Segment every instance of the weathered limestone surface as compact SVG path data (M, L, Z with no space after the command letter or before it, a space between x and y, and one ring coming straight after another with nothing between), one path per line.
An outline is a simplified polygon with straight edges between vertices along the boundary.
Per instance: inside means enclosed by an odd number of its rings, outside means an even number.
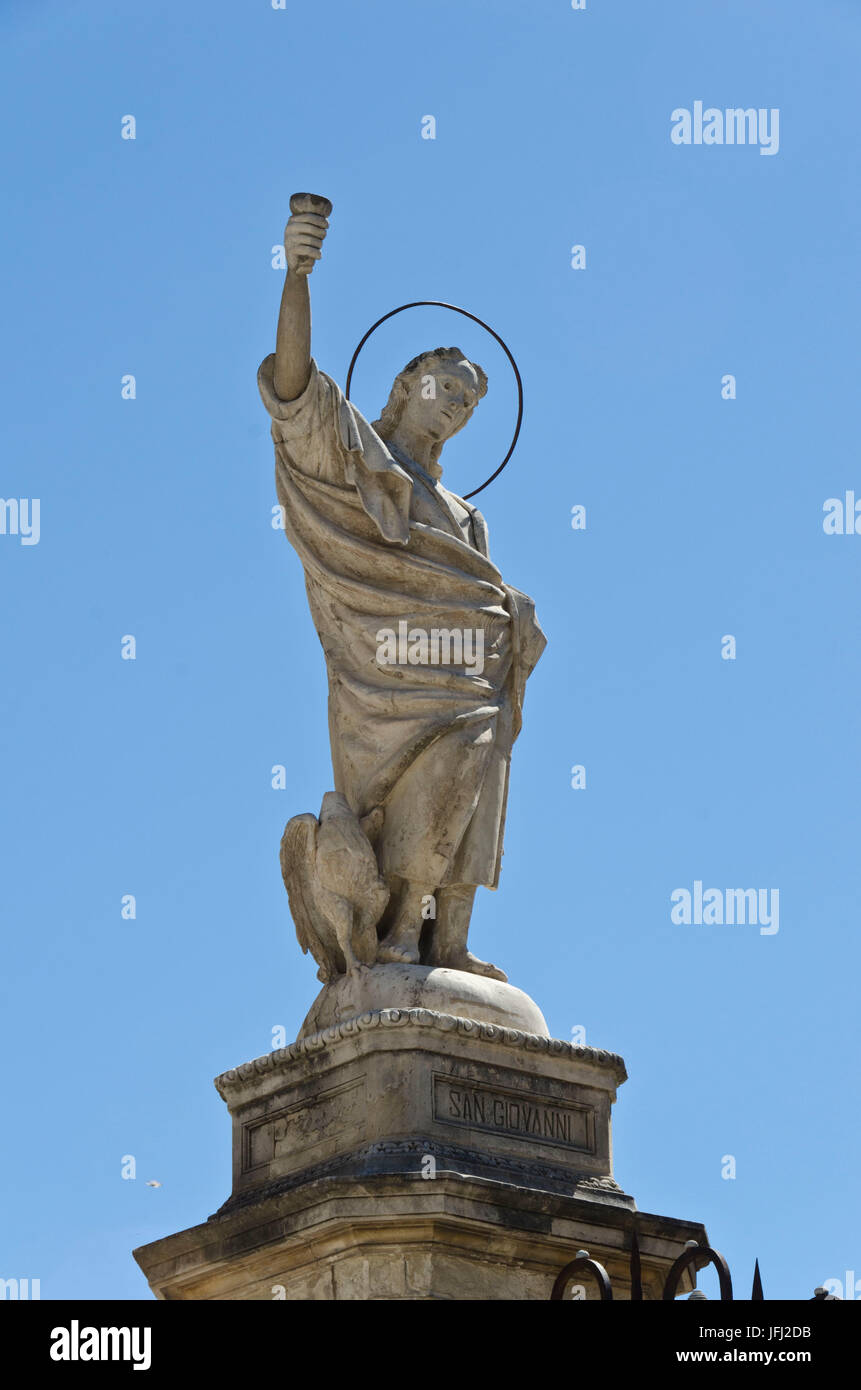
M400 1010L422 1008L549 1037L548 1025L536 1003L521 990L509 984L463 971L414 965L381 964L372 969L360 968L338 977L321 990L300 1031L300 1039L366 1013L395 1008Z
M324 1178L137 1250L135 1254L157 1296L168 1299L288 1300L441 1299L465 1301L500 1300L548 1300L557 1274L582 1246L609 1270L617 1300L627 1298L632 1215L613 1205L468 1178L442 1170L435 1179L382 1177L371 1179ZM645 1298L658 1300L667 1271L687 1240L706 1241L701 1224L637 1213ZM597 1296L587 1287L587 1300Z
M546 643L529 596L506 582L490 558L487 527L478 509L443 486L440 459L445 442L466 426L488 387L485 371L454 346L421 352L398 373L380 417L371 424L311 358L308 276L321 255L332 203L315 195L297 194L285 235L286 275L274 352L261 364L258 386L270 416L284 529L303 564L310 610L326 656L334 789L323 794L321 810L292 816L281 839L281 866L299 943L315 959L323 987L294 1043L216 1078L233 1127L233 1187L227 1202L207 1222L136 1250L136 1258L158 1298L175 1300L548 1299L559 1272L583 1249L608 1269L616 1298L629 1294L629 1253L636 1233L646 1298L659 1298L667 1271L688 1241L706 1242L701 1225L641 1213L612 1176L611 1108L626 1070L616 1054L552 1039L539 1006L467 946L475 890L498 886L513 745L520 731L526 685Z
M618 1201L622 1197L612 1180L610 1106L625 1075L623 1060L615 1055L509 1029L418 1009L371 1012L225 1074L215 1082L234 1119L233 1191L228 1210L264 1185L309 1170L344 1171L361 1177L380 1172L419 1175L424 1154L455 1161L461 1171L519 1182L535 1179L558 1190L572 1191L578 1182L599 1178Z
M294 194L284 240L287 266L273 354L264 358L257 375L261 398L272 420L277 492L285 533L302 562L310 609L326 658L334 790L325 793L318 817L310 810L290 818L281 841L281 867L300 946L315 958L324 983L376 962L436 966L506 980L504 970L473 955L466 941L477 887L498 887L513 746L521 730L526 684L547 643L529 596L506 581L490 557L488 528L478 508L443 485L441 455L446 442L466 427L489 386L485 371L452 345L420 352L397 375L379 418L371 423L312 359L309 276L322 255L332 207L329 198Z
M157 1296L169 1299L547 1299L559 1270L583 1247L608 1267L617 1297L626 1297L629 1247L635 1224L640 1244L646 1297L658 1297L666 1271L687 1240L705 1240L701 1225L643 1214L612 1178L610 1108L626 1069L615 1054L424 1009L371 1011L216 1078L233 1121L233 1192L210 1221L134 1252Z

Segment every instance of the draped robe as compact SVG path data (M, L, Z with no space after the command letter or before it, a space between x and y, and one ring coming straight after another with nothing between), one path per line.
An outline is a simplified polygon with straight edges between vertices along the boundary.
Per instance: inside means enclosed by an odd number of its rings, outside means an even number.
M272 419L277 491L287 535L302 561L311 614L325 654L329 688L329 727L335 786L360 818L380 807L385 814L375 847L381 873L435 889L451 885L497 886L502 850L511 748L520 728L525 682L546 644L530 598L505 583L488 555L487 528L479 511L448 491L424 468L384 441L312 359L310 382L300 397L285 403L274 392L274 354L260 364L259 391ZM388 664L379 660L380 633L405 621L409 630L448 629L483 633L484 664Z

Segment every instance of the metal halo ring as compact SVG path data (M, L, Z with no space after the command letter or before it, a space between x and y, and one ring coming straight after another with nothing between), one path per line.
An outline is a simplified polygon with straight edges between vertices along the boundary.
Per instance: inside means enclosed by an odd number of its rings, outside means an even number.
M464 494L464 500L478 494L498 477L510 459L518 440L522 422L523 410L523 390L521 376L516 362L507 345L498 333L477 316L458 306L441 301L415 301L397 307L384 315L369 328L360 341L352 356L347 374L345 396L350 400L350 388L354 367L360 352L371 335L388 319L406 310L418 307L440 307L454 311L475 322L489 333L502 348L512 367L516 380L518 396L517 418L511 443L501 463L485 482L471 492Z

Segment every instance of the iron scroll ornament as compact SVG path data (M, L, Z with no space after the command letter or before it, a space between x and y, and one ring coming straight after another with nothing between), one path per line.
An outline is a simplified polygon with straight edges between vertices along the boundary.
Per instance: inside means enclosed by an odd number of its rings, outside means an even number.
M721 1301L733 1301L733 1294L730 1270L722 1253L709 1246L701 1246L695 1243L689 1243L672 1265L667 1276L662 1297L664 1301L674 1301L681 1276L691 1264L704 1257L717 1269L719 1281ZM755 1270L754 1294L759 1280L758 1259Z
M464 495L464 500L478 494L499 476L511 457L518 441L523 415L523 391L521 375L514 357L507 345L498 333L476 315L458 306L441 301L415 301L400 306L386 313L371 326L361 339L352 356L347 373L345 395L349 401L352 376L356 361L364 345L377 328L392 317L406 310L418 307L439 307L456 312L476 323L488 332L502 348L512 367L517 385L518 403L516 423L510 445L502 461L496 469L479 487Z
M577 1257L566 1265L560 1272L555 1281L550 1297L551 1301L563 1301L567 1286L577 1274L591 1273L596 1281L601 1301L613 1301L612 1285L605 1267L597 1261L589 1257L588 1252L580 1250Z

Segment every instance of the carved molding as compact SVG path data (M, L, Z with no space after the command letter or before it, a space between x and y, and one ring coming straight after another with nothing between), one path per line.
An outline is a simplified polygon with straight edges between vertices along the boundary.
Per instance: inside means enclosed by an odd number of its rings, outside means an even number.
M230 1215L238 1209L273 1198L329 1177L366 1181L372 1177L391 1177L420 1178L420 1160L432 1154L442 1166L449 1163L459 1165L454 1174L444 1168L439 1176L458 1176L468 1180L493 1175L495 1180L533 1190L544 1190L553 1195L607 1202L635 1210L635 1204L610 1175L578 1174L554 1165L442 1143L437 1139L419 1138L377 1141L292 1174L239 1189L208 1219L212 1221ZM414 1169L406 1169L400 1164L392 1168L386 1167L385 1158L415 1160Z
M583 1061L612 1074L616 1085L622 1084L628 1077L622 1056L605 1050L540 1036L503 1026L436 1012L423 1008L401 1009L392 1008L363 1014L333 1026L283 1048L272 1051L215 1077L214 1085L225 1102L242 1089L245 1083L255 1077L276 1073L305 1057L317 1054L359 1033L380 1028L404 1028L417 1027L490 1043L514 1050L542 1053L548 1056Z

